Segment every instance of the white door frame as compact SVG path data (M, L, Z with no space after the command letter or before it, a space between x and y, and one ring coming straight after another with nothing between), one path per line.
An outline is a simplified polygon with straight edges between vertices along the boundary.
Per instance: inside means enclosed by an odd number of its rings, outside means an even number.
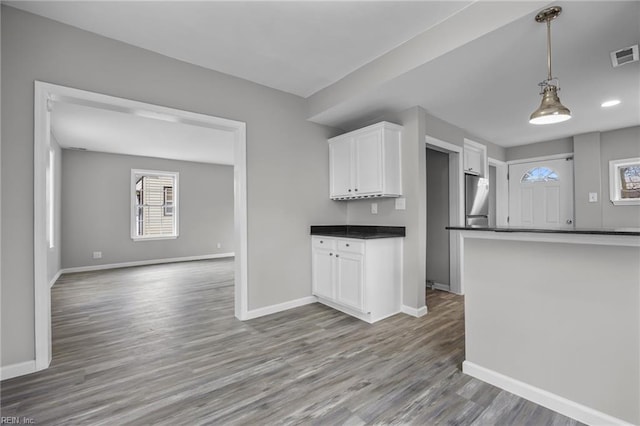
M544 156L534 157L514 160L510 160L506 162L507 165L516 164L535 162L548 160L572 158L575 155L572 153L563 153L559 154L556 154Z
M508 226L509 201L508 182L507 176L508 174L508 163L489 157L488 158L488 165L496 167L496 226Z
M52 357L51 342L51 298L47 274L46 196L46 169L50 144L50 108L49 101L65 101L90 105L127 113L142 111L157 114L161 117L172 117L181 121L233 132L234 136L234 232L235 254L235 316L241 320L248 318L247 277L247 190L246 167L246 124L242 122L185 111L96 93L38 81L35 81L34 112L34 297L35 319L35 357L36 371L48 368Z
M449 224L452 226L462 226L464 223L464 182L463 147L428 136L425 137L426 148L435 149L444 153L449 154ZM461 267L462 263L462 239L460 232L450 231L449 239L450 255L450 280L449 287L451 292L458 294L463 294L464 292ZM419 237L425 239L426 246L426 234Z

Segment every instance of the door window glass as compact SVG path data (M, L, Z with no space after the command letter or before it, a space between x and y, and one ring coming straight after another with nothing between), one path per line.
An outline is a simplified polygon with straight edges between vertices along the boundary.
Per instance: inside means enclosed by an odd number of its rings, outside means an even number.
M529 170L522 176L521 181L523 183L548 182L551 181L558 181L559 178L556 172L546 167L536 167Z

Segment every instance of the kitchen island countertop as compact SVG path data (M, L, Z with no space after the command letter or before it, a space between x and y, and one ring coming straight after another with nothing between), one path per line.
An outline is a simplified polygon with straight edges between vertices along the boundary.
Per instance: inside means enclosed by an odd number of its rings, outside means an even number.
M475 227L453 226L447 226L446 230L475 231L483 231L507 233L536 233L569 234L598 235L619 235L640 236L640 228L585 228L563 229L545 229L537 228L515 227Z
M319 226L310 226L310 234L315 235L344 238L367 239L392 238L405 237L405 227L401 226L382 226L360 225L323 225Z

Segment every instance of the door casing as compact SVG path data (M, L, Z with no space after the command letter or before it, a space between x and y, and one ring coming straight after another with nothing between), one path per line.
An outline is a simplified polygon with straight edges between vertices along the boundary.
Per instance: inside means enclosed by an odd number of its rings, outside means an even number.
M34 287L35 341L35 371L48 368L52 358L51 341L51 297L49 284L47 279L46 190L46 174L51 132L50 101L74 102L124 112L145 111L231 132L234 136L234 233L235 255L235 316L241 320L248 319L247 203L246 154L246 124L242 122L101 94L39 81L35 81L34 90Z

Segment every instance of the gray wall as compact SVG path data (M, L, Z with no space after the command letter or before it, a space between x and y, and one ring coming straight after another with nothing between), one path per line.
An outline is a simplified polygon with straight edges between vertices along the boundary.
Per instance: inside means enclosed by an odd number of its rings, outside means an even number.
M573 139L572 137L559 139L506 148L506 161L526 159L561 154L570 153L574 152Z
M578 135L573 138L574 158L574 192L575 226L585 228L597 228L602 226L602 205L608 192L602 192L600 165L600 133L595 132L582 135ZM598 194L598 202L589 202L589 192L594 192Z
M632 423L640 425L640 289L639 248L590 244L545 243L529 241L503 241L487 239L465 238L464 250L465 314L466 335L465 344L467 361ZM580 239L580 235L566 237Z
M61 218L62 204L61 194L62 162L62 150L52 133L50 143L54 153L54 195L53 199L54 207L54 241L53 248L49 248L47 254L47 278L50 283L62 267L62 253L61 246L62 222Z
M438 118L427 114L426 118L427 122L427 135L441 140L447 142L463 147L465 138L484 145L487 147L487 156L500 161L506 161L506 152L505 148L494 144L491 142L471 134L465 130Z
M69 150L64 149L63 154L62 172L63 204L62 267L67 268L136 261L173 258L233 252L234 225L233 166L227 166L144 157ZM130 235L131 213L131 169L161 170L179 173L179 236L175 239L148 241L133 241ZM103 258L92 259L92 251L101 251Z
M311 292L309 241L309 225L321 223L345 223L346 205L328 200L328 148L326 139L336 134L336 130L307 122L305 99L237 78L189 64L84 31L50 20L3 6L2 15L2 136L1 192L2 196L2 250L1 305L2 366L34 359L33 261L33 80L38 80L145 102L247 122L248 232L248 307L254 309L309 296Z
M601 151L600 155L601 167L602 195L602 225L605 227L640 227L640 205L615 206L609 200L609 161L619 159L640 157L640 126L600 133L600 145Z
M449 231L444 228L449 225L449 155L435 150L426 149L427 213L426 280L442 284L449 285L450 281L449 266Z

